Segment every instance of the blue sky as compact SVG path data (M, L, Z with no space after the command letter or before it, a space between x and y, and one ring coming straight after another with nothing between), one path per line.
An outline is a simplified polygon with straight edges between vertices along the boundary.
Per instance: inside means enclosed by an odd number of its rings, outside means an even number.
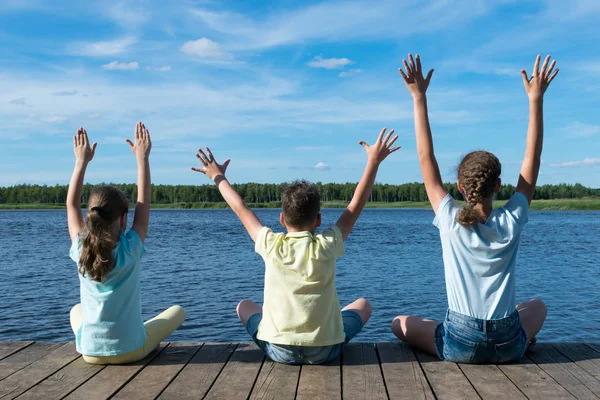
M445 181L452 181L461 155L478 148L494 152L503 163L503 181L515 184L524 149L529 108L519 70L531 71L535 55L551 53L561 71L545 95L545 140L540 183L579 183L600 188L600 53L596 52L599 37L600 2L592 0L545 1L334 1L318 2L280 1L79 1L1 0L0 13L0 186L21 183L68 183L73 164L72 136L81 125L99 145L85 180L92 182L136 182L135 161L124 139L132 136L136 121L144 121L153 138L152 173L154 183L188 184L209 182L188 168L195 165L194 150L209 144L218 159L232 158L228 177L235 182L280 182L300 178L326 182L359 181L366 158L358 140L372 141L383 126L397 130L403 148L382 165L377 181L388 183L421 181L415 146L411 99L396 69L408 52L420 52L425 68L436 68L429 92L430 116L439 164Z

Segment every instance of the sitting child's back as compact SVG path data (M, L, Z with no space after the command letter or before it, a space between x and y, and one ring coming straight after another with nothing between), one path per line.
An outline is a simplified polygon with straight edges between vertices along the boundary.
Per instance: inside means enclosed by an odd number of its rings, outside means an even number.
M493 210L485 222L471 226L465 227L457 221L461 208L449 193L442 201L433 223L439 228L442 245L449 308L462 314L485 320L505 318L514 312L516 306L515 283L514 273L520 236L523 226L527 221L528 211L528 200L518 191L504 207Z
M340 229L335 225L322 233L313 234L309 231L282 233L273 233L270 228L264 227L260 230L255 245L256 252L262 256L265 262L265 281L263 315L258 334L259 339L273 343L291 345L326 346L344 342L344 332L338 297L335 285L336 261L344 252L344 243Z
M130 352L143 346L146 339L146 333L141 313L140 284L140 262L145 250L138 234L133 230L129 230L126 234L122 231L116 248L112 251L113 255L114 265L110 271L104 276L102 281L96 281L86 274L79 274L82 316L82 320L76 335L77 350L82 354L91 356L120 354ZM79 264L83 250L84 235L90 235L86 233L81 235L73 242L70 252L71 259ZM92 211L87 218L94 218L96 211ZM117 192L114 188L100 188L99 190L110 190Z

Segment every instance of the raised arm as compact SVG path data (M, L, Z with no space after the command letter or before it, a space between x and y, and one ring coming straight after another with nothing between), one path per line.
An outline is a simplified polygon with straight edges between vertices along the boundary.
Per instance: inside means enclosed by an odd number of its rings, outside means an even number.
M390 148L398 138L397 135L392 138L393 130L390 131L384 139L382 138L387 128L383 128L378 137L376 143L370 146L364 141L359 142L366 150L368 158L364 173L354 193L352 200L347 208L338 219L337 224L343 236L343 240L347 239L368 200L371 193L380 163L390 154L398 150L400 146L394 148Z
M205 154L201 148L196 155L203 167L199 168L192 167L191 170L203 173L216 184L222 196L229 206L235 213L241 221L253 241L256 241L259 232L263 225L253 211L247 207L240 195L232 188L225 176L226 170L230 162L229 158L222 164L218 164L208 146Z
M81 200L84 177L88 163L93 159L97 143L93 143L90 148L88 137L86 132L83 128L79 128L78 132L74 137L74 150L76 161L70 182L66 202L69 234L72 241L84 230L85 225L83 215L81 209Z
M136 126L135 131L135 144L128 139L126 141L135 155L137 160L138 176L137 200L135 210L134 220L132 228L138 235L143 243L148 231L151 196L151 181L149 159L151 148L151 141L149 133L143 123L139 122Z
M520 192L525 195L529 202L531 203L535 189L541 163L541 156L543 144L543 97L546 90L550 83L558 73L560 69L553 70L556 62L555 60L549 65L550 55L546 57L540 72L539 67L541 57L538 55L535 62L531 78L529 78L525 70L521 71L526 92L529 98L529 106L530 112L525 154L516 191Z
M416 139L417 149L423 178L428 198L432 206L433 210L437 213L439 205L447 194L442 181L437 161L434 152L432 136L428 116L426 92L433 74L433 68L429 71L426 78L423 77L420 56L416 54L416 65L411 53L409 56L409 63L405 60L402 60L406 70L405 73L400 67L399 71L403 78L407 88L413 98L414 104L414 112Z

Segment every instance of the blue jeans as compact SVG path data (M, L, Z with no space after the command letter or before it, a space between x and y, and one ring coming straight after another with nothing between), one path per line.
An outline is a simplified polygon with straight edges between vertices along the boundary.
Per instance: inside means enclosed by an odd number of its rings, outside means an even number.
M438 356L442 360L464 363L483 364L500 364L519 360L524 354L527 348L528 340L517 311L505 318L494 320L484 320L471 317L448 310L445 321L437 326L435 332L435 340Z
M357 312L350 310L341 311L343 321L345 337L344 342L329 346L300 346L273 344L257 338L259 324L262 318L262 313L256 313L249 317L246 324L246 329L260 349L272 360L276 362L290 364L320 364L328 362L339 356L348 342L361 331L363 325L361 317Z

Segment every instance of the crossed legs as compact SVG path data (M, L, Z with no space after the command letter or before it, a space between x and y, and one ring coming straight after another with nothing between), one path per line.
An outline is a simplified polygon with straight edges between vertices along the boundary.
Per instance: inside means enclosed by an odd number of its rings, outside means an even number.
M248 299L244 299L237 305L236 310L238 316L243 325L245 326L249 317L257 313L262 313L262 308L252 301ZM344 307L341 311L347 310L351 310L356 312L360 315L363 325L364 326L371 316L372 308L368 300L361 298Z
M392 332L401 340L430 354L437 356L434 334L439 321L432 320L419 317L402 315L395 318L392 323ZM547 309L545 304L539 299L533 299L528 301L520 303L516 308L518 312L521 323L526 333L528 341L532 342L541 329L547 314Z
M146 332L146 340L143 346L136 350L127 353L111 356L92 356L82 355L85 361L92 364L125 364L137 361L142 359L152 352L159 344L182 324L186 316L184 309L179 306L172 306L155 317L145 322L144 325ZM74 333L76 334L82 322L82 312L81 305L77 304L72 309L70 313L70 322Z

